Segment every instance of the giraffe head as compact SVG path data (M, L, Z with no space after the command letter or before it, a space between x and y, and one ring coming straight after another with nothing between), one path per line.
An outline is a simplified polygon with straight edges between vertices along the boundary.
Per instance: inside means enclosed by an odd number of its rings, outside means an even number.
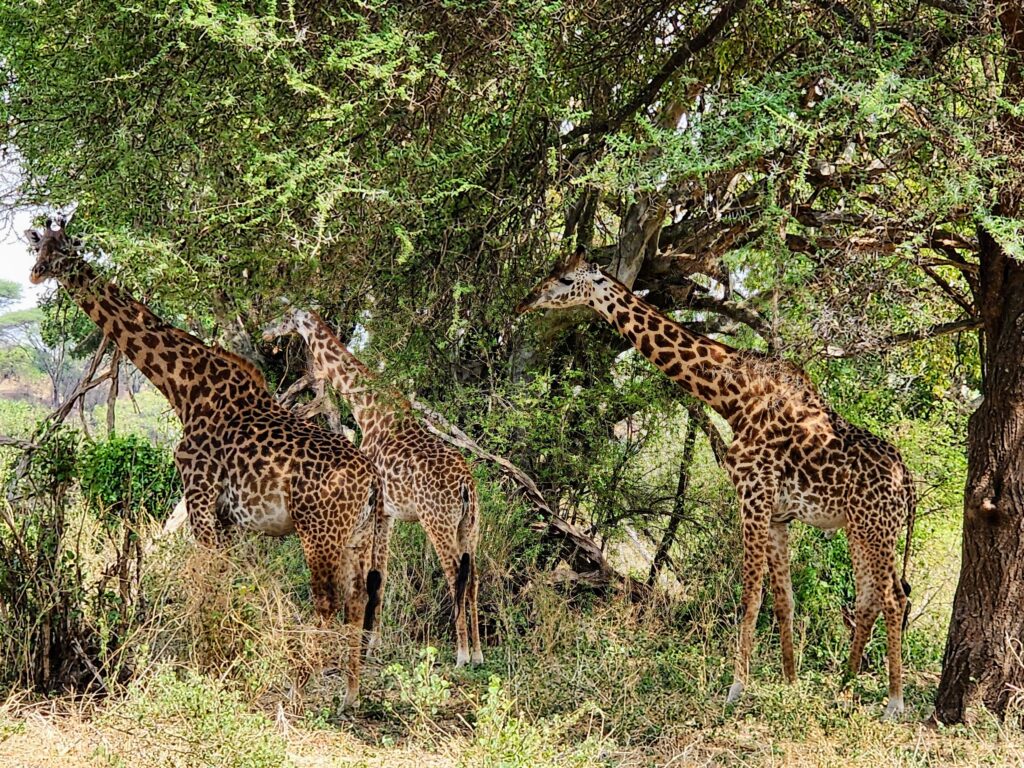
M517 314L522 314L533 310L545 308L564 308L588 304L595 294L597 286L610 280L597 266L587 262L582 249L578 249L567 261L557 265L550 275L537 284L531 292L517 307Z
M271 341L278 338L299 334L303 328L312 327L315 319L311 312L289 305L285 301L285 310L283 314L262 329L262 336L265 341Z
M77 252L77 243L66 235L65 221L47 219L46 226L41 232L34 229L26 230L25 234L31 247L36 251L37 257L30 275L30 282L36 284L65 273L69 267L82 259Z

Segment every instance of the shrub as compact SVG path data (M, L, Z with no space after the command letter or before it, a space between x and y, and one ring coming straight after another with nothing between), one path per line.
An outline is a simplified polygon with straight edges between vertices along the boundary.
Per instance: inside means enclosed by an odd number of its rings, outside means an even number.
M499 677L491 676L485 699L477 711L473 743L461 754L460 765L487 768L568 768L573 766L601 765L602 739L589 738L571 748L566 746L566 735L586 712L586 706L565 717L554 717L532 722L515 711L515 701L506 691Z
M166 666L132 686L126 699L106 712L102 720L127 736L125 740L106 749L102 756L110 766L161 765L167 768L196 768L214 765L226 768L278 768L292 764L287 758L285 740L264 715L248 711L239 695L226 689L221 682L189 672L179 675L171 668Z
M79 440L77 434L60 428L34 452L18 460L24 462L19 481L11 490L11 500L2 499L3 512L0 530L0 656L4 681L46 691L57 689L82 675L81 648L86 635L81 608L85 597L84 580L68 516L68 498L73 486Z
M404 665L396 663L388 666L384 671L384 676L396 685L401 703L412 710L417 716L424 719L435 716L449 702L451 694L451 683L436 672L436 665L438 652L436 648L428 646L420 652L421 660L410 672Z
M163 522L181 494L181 483L170 453L167 449L155 446L140 436L132 434L124 437L114 436L107 440L86 443L79 456L78 472L83 496L89 510L111 525L120 520L135 526L144 516Z

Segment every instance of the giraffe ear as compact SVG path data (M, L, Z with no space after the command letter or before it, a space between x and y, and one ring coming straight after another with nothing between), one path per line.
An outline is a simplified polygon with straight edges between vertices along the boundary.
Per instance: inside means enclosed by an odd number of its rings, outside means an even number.
M42 242L43 237L39 232L33 229L27 229L24 233L30 245L34 248L38 248Z

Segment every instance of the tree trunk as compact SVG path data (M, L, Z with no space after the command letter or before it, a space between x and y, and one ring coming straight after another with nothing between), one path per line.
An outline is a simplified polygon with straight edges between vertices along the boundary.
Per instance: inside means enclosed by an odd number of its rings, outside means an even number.
M981 348L983 401L968 424L968 476L965 491L961 574L955 597L936 703L935 718L944 723L965 722L971 708L980 704L1003 718L1013 703L1024 704L1024 366L1024 264L1011 258L985 228L979 228L980 274L974 302L983 321ZM999 189L995 214L1010 218L1021 215L1021 193L1019 177L1024 140L1024 123L1019 116L1004 111L995 122L993 138L997 151L1005 155L1010 170ZM1002 96L1016 104L1024 94L1021 61L1024 56L1024 18L1018 3L984 4L983 16L993 27L997 17L1004 41L1006 65Z
M1008 256L987 233L981 231L981 285L979 303L985 323L983 341L983 403L970 418L968 432L968 477L965 491L962 565L943 662L943 671L936 701L936 717L943 723L964 722L971 706L982 704L1002 718L1015 694L1021 700L1024 689L1024 366L1024 265Z

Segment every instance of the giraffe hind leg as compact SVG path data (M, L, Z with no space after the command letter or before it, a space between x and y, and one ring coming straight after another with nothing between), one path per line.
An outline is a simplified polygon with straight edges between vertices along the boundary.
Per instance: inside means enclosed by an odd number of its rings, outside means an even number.
M472 654L471 661L475 666L483 663L483 656L480 639L478 607L478 601L479 579L476 564L475 554L470 561L470 576L468 586L467 605L470 634L472 646Z
M887 653L889 680L889 695L887 705L882 720L887 721L898 719L904 712L904 705L902 681L902 635L907 613L908 599L896 574L891 552L884 558L893 573L892 586L884 591L882 602L882 610L886 625L887 639Z
M455 581L452 587L454 606L454 615L458 640L457 659L456 666L461 667L468 663L470 659L467 626L467 612L466 608L468 588L471 578L472 565L470 553L463 553L459 558L457 568L455 572Z
M796 674L793 635L793 616L794 608L789 560L788 527L784 522L771 525L769 533L768 562L769 575L773 597L773 608L779 628L784 678L788 683L796 682Z
M438 525L435 520L420 517L425 532L437 555L448 585L453 604L454 621L457 638L456 659L456 666L461 667L470 661L466 616L463 604L467 590L463 588L461 599L458 585L460 572L465 566L467 577L466 583L468 586L469 562L462 566L465 559L458 545L456 532Z
M342 705L342 709L354 708L358 701L364 632L367 622L372 622L372 614L367 613L367 584L361 572L353 574L347 586L345 608L347 629L348 655L348 663L346 669L346 692Z

